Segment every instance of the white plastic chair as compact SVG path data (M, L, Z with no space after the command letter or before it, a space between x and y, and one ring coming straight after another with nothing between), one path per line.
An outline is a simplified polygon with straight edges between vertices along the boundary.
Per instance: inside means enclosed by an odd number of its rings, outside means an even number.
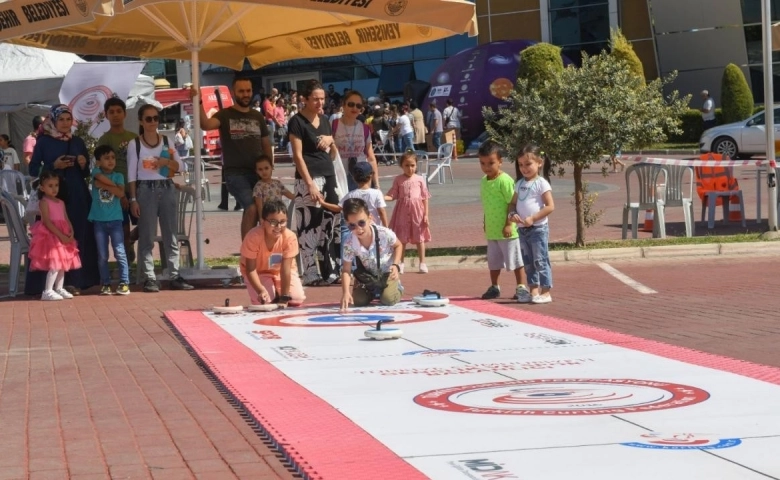
M206 174L206 161L202 157L201 162L201 197L211 202L210 189L210 184ZM185 157L183 160L187 170L184 174L185 184L189 186L195 181L194 170L194 157Z
M11 244L9 278L9 292L8 296L15 297L18 291L19 275L24 269L21 268L23 259L25 267L28 263L28 256L30 241L26 228L22 222L22 218L19 214L19 201L17 200L7 192L3 191L0 194L0 203L5 219Z
M428 152L420 150L416 150L415 152L416 158L417 156L418 171L422 170L419 168L420 164L424 162L426 170L427 172L429 160ZM429 184L427 175L423 177L426 183L426 187Z
M695 182L693 167L676 165L664 166L668 173L668 181L666 184L666 189L664 203L664 208L675 207L679 207L683 208L686 233L687 238L694 236L694 228L693 221L694 217L693 208L693 185ZM686 173L689 173L689 180L687 196L685 194L684 178Z
M662 166L650 164L636 164L628 167L625 172L626 186L626 202L623 208L622 240L627 238L628 215L631 211L632 219L632 238L636 239L638 232L638 219L640 211L653 210L654 215L653 230L653 237L666 238L665 228L664 207L665 195L661 190L658 180L659 175L663 174L663 184L668 184L668 171ZM639 190L638 194L639 202L632 202L630 176L633 174L637 176Z
M446 183L446 176L444 170L448 168L451 181L454 185L454 179L451 165L454 146L454 143L445 143L439 146L436 160L428 162L426 175L429 183L434 176L435 175L438 181L436 183L441 184ZM434 171L431 173L431 168Z
M25 216L25 209L32 190L31 180L36 180L31 177L27 177L19 171L13 170L0 170L0 190L9 194L16 200L16 206L20 216L23 220Z

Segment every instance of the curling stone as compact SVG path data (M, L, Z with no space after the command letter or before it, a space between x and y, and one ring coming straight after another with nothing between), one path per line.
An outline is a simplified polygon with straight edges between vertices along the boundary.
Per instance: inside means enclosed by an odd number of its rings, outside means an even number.
M374 340L386 340L402 338L401 337L403 333L401 329L397 328L382 328L383 323L393 322L395 320L379 320L376 325L376 328L367 330L364 333L365 337Z
M230 306L230 300L225 298L225 302L224 306L214 306L212 309L213 312L217 314L232 314L241 313L243 310L243 306L239 305L235 306Z
M426 290L424 290L422 295L413 297L414 302L421 306L430 307L439 307L444 306L449 304L449 299L445 297L442 297L440 293L435 291Z
M247 311L262 312L268 312L273 311L279 309L279 305L275 303L271 303L267 304L251 305L247 306Z

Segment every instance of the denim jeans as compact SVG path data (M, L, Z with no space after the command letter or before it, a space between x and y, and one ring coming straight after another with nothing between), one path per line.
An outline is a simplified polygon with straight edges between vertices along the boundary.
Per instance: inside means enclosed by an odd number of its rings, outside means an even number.
M542 288L552 288L552 276L551 267L549 259L548 247L549 229L548 224L537 226L519 228L519 239L521 247L521 252L529 286L539 286Z
M414 135L413 133L409 133L402 136L403 151L397 153L403 153L407 151L408 150L414 150ZM400 164L400 156L398 160Z
M178 228L178 194L171 180L158 180L156 181L138 181L137 198L140 209L138 232L139 236L138 247L137 266L141 271L145 280L156 281L156 276L154 270L153 249L159 221L163 249L160 253L161 258L166 257L170 278L179 277L179 246L177 238Z
M129 268L124 243L123 222L120 220L106 222L100 221L93 222L93 228L97 246L98 260L98 265L100 276L101 285L106 285L110 284L110 274L108 264L108 250L110 241L119 269L120 277L120 283L129 284Z
M434 149L434 150L438 151L438 150L441 145L443 132L441 131L437 131L439 132L434 132L432 135L432 142Z
M255 173L248 173L244 174L236 174L223 176L228 191L236 200L242 208L246 210L250 206L254 204L253 189L259 179L258 175Z

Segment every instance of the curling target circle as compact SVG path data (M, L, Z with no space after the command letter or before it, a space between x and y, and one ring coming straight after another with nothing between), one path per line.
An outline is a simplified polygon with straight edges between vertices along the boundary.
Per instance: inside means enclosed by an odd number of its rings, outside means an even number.
M253 322L259 325L297 327L347 327L372 325L381 320L394 320L394 324L423 322L443 319L449 315L435 312L408 310L382 310L376 313L355 311L342 314L337 312L330 311L324 312L310 312L306 314L299 314L281 315L257 319Z
M461 386L425 392L416 396L414 402L428 408L462 413L528 415L594 415L636 413L674 408L696 404L709 399L709 393L697 387L663 382L631 379L535 379Z

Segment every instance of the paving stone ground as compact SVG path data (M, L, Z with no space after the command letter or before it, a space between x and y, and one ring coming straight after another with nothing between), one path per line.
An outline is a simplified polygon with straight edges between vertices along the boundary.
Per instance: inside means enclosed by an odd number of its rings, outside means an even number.
M206 376L163 320L165 310L204 309L230 298L232 304L247 303L244 289L202 284L193 292L132 293L129 297L102 297L89 292L71 301L45 302L21 296L0 304L0 480L35 479L285 479L294 477ZM689 348L779 367L780 303L776 279L780 258L742 256L736 257L664 259L611 262L612 266L659 293L645 296L619 282L594 263L567 262L554 268L554 303L541 306L522 306L506 298L495 300L517 309L537 309L549 315ZM403 278L407 296L432 288L451 296L479 297L489 283L486 270L437 270L423 276L408 269ZM481 245L481 233L471 225L479 214L471 199L456 203L460 193L454 192L451 205L435 204L434 238L460 245ZM221 229L237 229L238 214L209 214L208 235L222 255L238 249L231 235L216 235ZM600 200L606 209L604 225L591 231L618 238L613 209L621 202L618 180L613 176L603 180L605 186ZM309 303L338 302L340 287L307 288ZM567 195L561 195L553 223L557 238L566 238ZM477 163L460 162L455 168L456 183L479 179ZM501 286L507 298L514 289L510 275L502 273ZM7 253L0 252L0 263L7 263ZM393 167L382 167L383 173L393 171Z

